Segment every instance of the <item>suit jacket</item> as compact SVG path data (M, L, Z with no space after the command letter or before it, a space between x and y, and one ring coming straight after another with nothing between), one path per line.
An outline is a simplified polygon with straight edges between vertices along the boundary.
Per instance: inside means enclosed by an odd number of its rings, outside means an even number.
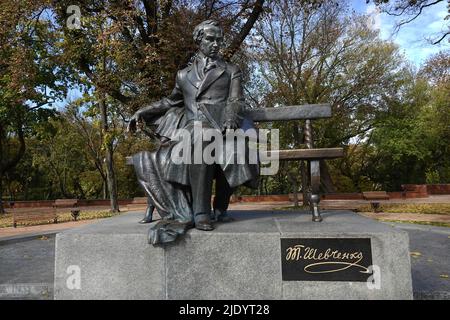
M239 127L245 103L243 96L242 83L242 73L236 65L224 61L220 59L216 60L216 67L207 72L202 80L199 64L199 59L195 59L193 64L177 72L175 87L169 96L141 110L142 115L146 122L159 125L156 132L164 136L167 130L165 124L160 124L164 119L154 120L155 115L164 113L168 110L174 107L180 108L184 107L186 121L198 120L213 128L221 129L226 120L236 121Z
M170 95L142 110L140 115L149 123L157 125L156 133L161 136L172 138L176 128L191 127L190 122L195 120L203 122L203 127L221 129L226 120L235 121L240 127L245 102L243 97L242 82L242 73L237 66L219 59L215 62L216 67L210 70L202 77L198 58L191 65L177 72L175 87ZM256 187L259 170L258 165L224 163L220 165L231 187L235 187L245 183L249 186ZM189 185L189 165L180 164L176 165L168 161L164 171L163 176L166 181L179 183L183 185ZM155 119L155 115L165 113L163 117L159 117Z

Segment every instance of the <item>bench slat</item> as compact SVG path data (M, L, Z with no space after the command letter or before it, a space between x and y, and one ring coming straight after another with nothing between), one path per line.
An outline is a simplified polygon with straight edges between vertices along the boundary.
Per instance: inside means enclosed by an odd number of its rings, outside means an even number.
M252 118L256 122L265 122L274 121L293 120L310 119L327 118L331 118L331 106L328 104L312 104L310 105L287 106L279 107L264 108L250 109L246 110L246 114Z
M57 224L57 219L58 217L55 211L50 212L48 211L41 211L39 212L14 212L13 217L13 223L14 229L17 225L17 223L28 221L52 221Z
M43 216L49 216L57 214L53 211L54 212L38 212L28 213L26 212L14 213L14 216L19 217L26 217Z
M333 159L340 158L344 156L343 148L323 148L321 149L294 149L288 150L268 151L268 156L271 157L273 152L279 154L279 160L297 160L320 159ZM133 165L132 157L126 157L127 165Z
M363 192L363 196L365 200L387 200L389 199L389 195L385 192L387 191L371 191L369 192Z
M15 222L22 221L32 221L49 220L53 220L57 217L55 216L50 216L42 215L44 216L39 216L29 217L23 216L15 217L14 220Z
M133 199L133 200L131 204L143 204L147 205L147 197L136 197L134 198Z
M298 160L321 159L333 159L343 157L344 153L342 148L324 148L320 149L294 149L288 150L268 151L268 156L272 157L275 156L274 153L278 153L279 159L288 161L289 160Z
M77 206L78 200L79 199L56 199L53 205L55 207L72 207Z

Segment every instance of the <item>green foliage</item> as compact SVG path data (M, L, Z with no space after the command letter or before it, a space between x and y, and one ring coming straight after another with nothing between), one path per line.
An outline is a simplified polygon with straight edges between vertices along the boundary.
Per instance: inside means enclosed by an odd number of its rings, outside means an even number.
M143 150L150 150L155 147L146 137L128 139L124 131L126 119L137 109L169 93L172 88L176 71L185 65L196 49L190 35L195 24L207 17L222 21L227 35L226 44L233 43L257 2L238 1L223 5L221 1L161 2L154 16L148 14L145 7L129 2L129 6L114 1L80 2L82 9L82 29L72 31L66 27L67 7L72 1L25 0L7 0L0 3L0 184L3 194L15 199L51 199L65 197L104 198L107 181L105 158L108 150L112 148L119 198L129 198L142 195L132 167L125 164L126 157ZM332 0L314 1L265 1L264 10L250 39L233 59L244 70L249 104L256 106L295 105L309 103L332 103L333 118L313 122L314 142L317 147L344 147L345 158L327 162L326 169L332 178L322 188L331 192L330 183L336 191L349 192L368 190L399 190L402 183L450 183L450 52L444 51L432 57L417 71L412 69L393 43L380 38L379 32L368 27L366 17L351 13L346 6ZM262 178L258 194L279 194L302 190L300 164L293 162L284 162L277 176ZM291 121L260 126L280 129L280 148L305 148L303 121ZM75 85L82 93L81 97L64 105L58 113L50 109L52 103L66 96L68 90ZM106 107L106 124L102 116L101 101ZM255 192L241 187L240 194Z

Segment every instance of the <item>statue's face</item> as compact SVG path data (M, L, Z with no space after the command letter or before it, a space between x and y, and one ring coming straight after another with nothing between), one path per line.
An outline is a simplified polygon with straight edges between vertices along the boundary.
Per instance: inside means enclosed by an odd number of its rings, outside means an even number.
M223 35L222 31L219 27L213 26L209 26L204 29L204 33L201 41L199 46L202 53L206 56L212 58L216 58L222 45L223 39Z

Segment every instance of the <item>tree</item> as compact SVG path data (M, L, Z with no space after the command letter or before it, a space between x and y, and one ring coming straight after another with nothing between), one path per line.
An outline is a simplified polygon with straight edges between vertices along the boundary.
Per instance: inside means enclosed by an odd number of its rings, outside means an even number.
M270 11L262 17L256 28L254 43L259 44L252 48L256 65L261 65L253 76L264 79L266 83L265 102L269 107L277 104L288 105L326 103L331 103L333 115L331 119L315 121L316 145L322 147L347 146L352 140L364 138L373 128L384 113L389 112L388 103L389 99L396 97L401 86L403 77L402 61L395 45L387 41L381 40L377 31L369 28L366 16L349 15L345 6L335 1L326 1L319 6L302 6L295 1L282 0L271 2ZM296 148L304 146L302 123L293 121L290 125L279 126L283 147ZM327 191L335 190L326 165L323 161L320 168L323 173L322 187ZM351 161L351 151L347 159ZM343 162L337 162L339 167ZM302 176L306 176L304 170Z
M5 175L15 168L25 153L25 143L26 137L32 130L33 124L45 117L49 111L39 109L62 96L66 90L63 83L64 75L64 68L55 68L55 62L53 49L55 44L56 38L49 28L47 23L39 19L43 9L43 3L22 1L8 1L0 4L0 64L0 213L4 212L2 199L3 191L3 180Z
M411 71L409 77L405 79L404 88L398 98L390 102L391 112L381 121L373 131L370 143L375 149L368 161L371 165L367 172L371 179L387 190L400 190L401 184L414 183L447 183L450 179L450 155L449 151L450 133L449 123L450 105L450 85L449 78L445 74L448 61L448 52L438 54L430 58L422 67L418 73Z
M64 117L58 116L41 125L34 136L30 145L29 149L32 156L33 164L48 180L48 192L56 196L67 198L86 198L87 193L91 190L83 188L83 178L85 173L92 172L91 168L83 155L83 142L78 136L77 132L71 129L70 125Z
M113 211L118 211L113 155L113 148L109 126L107 103L108 96L122 103L122 112L129 115L138 108L168 93L172 86L176 70L187 63L195 49L190 35L195 24L206 18L214 18L224 22L226 28L233 32L233 37L229 39L229 45L225 53L226 57L231 57L245 38L263 9L264 0L231 2L213 1L200 1L189 4L182 1L161 1L143 0L141 1L100 1L93 3L89 1L81 1L78 5L82 14L80 28L71 28L67 23L73 17L67 11L72 1L51 1L49 7L55 27L63 36L63 40L59 45L62 55L61 61L73 71L78 77L77 81L95 92L102 122L104 138L106 145L106 170Z

